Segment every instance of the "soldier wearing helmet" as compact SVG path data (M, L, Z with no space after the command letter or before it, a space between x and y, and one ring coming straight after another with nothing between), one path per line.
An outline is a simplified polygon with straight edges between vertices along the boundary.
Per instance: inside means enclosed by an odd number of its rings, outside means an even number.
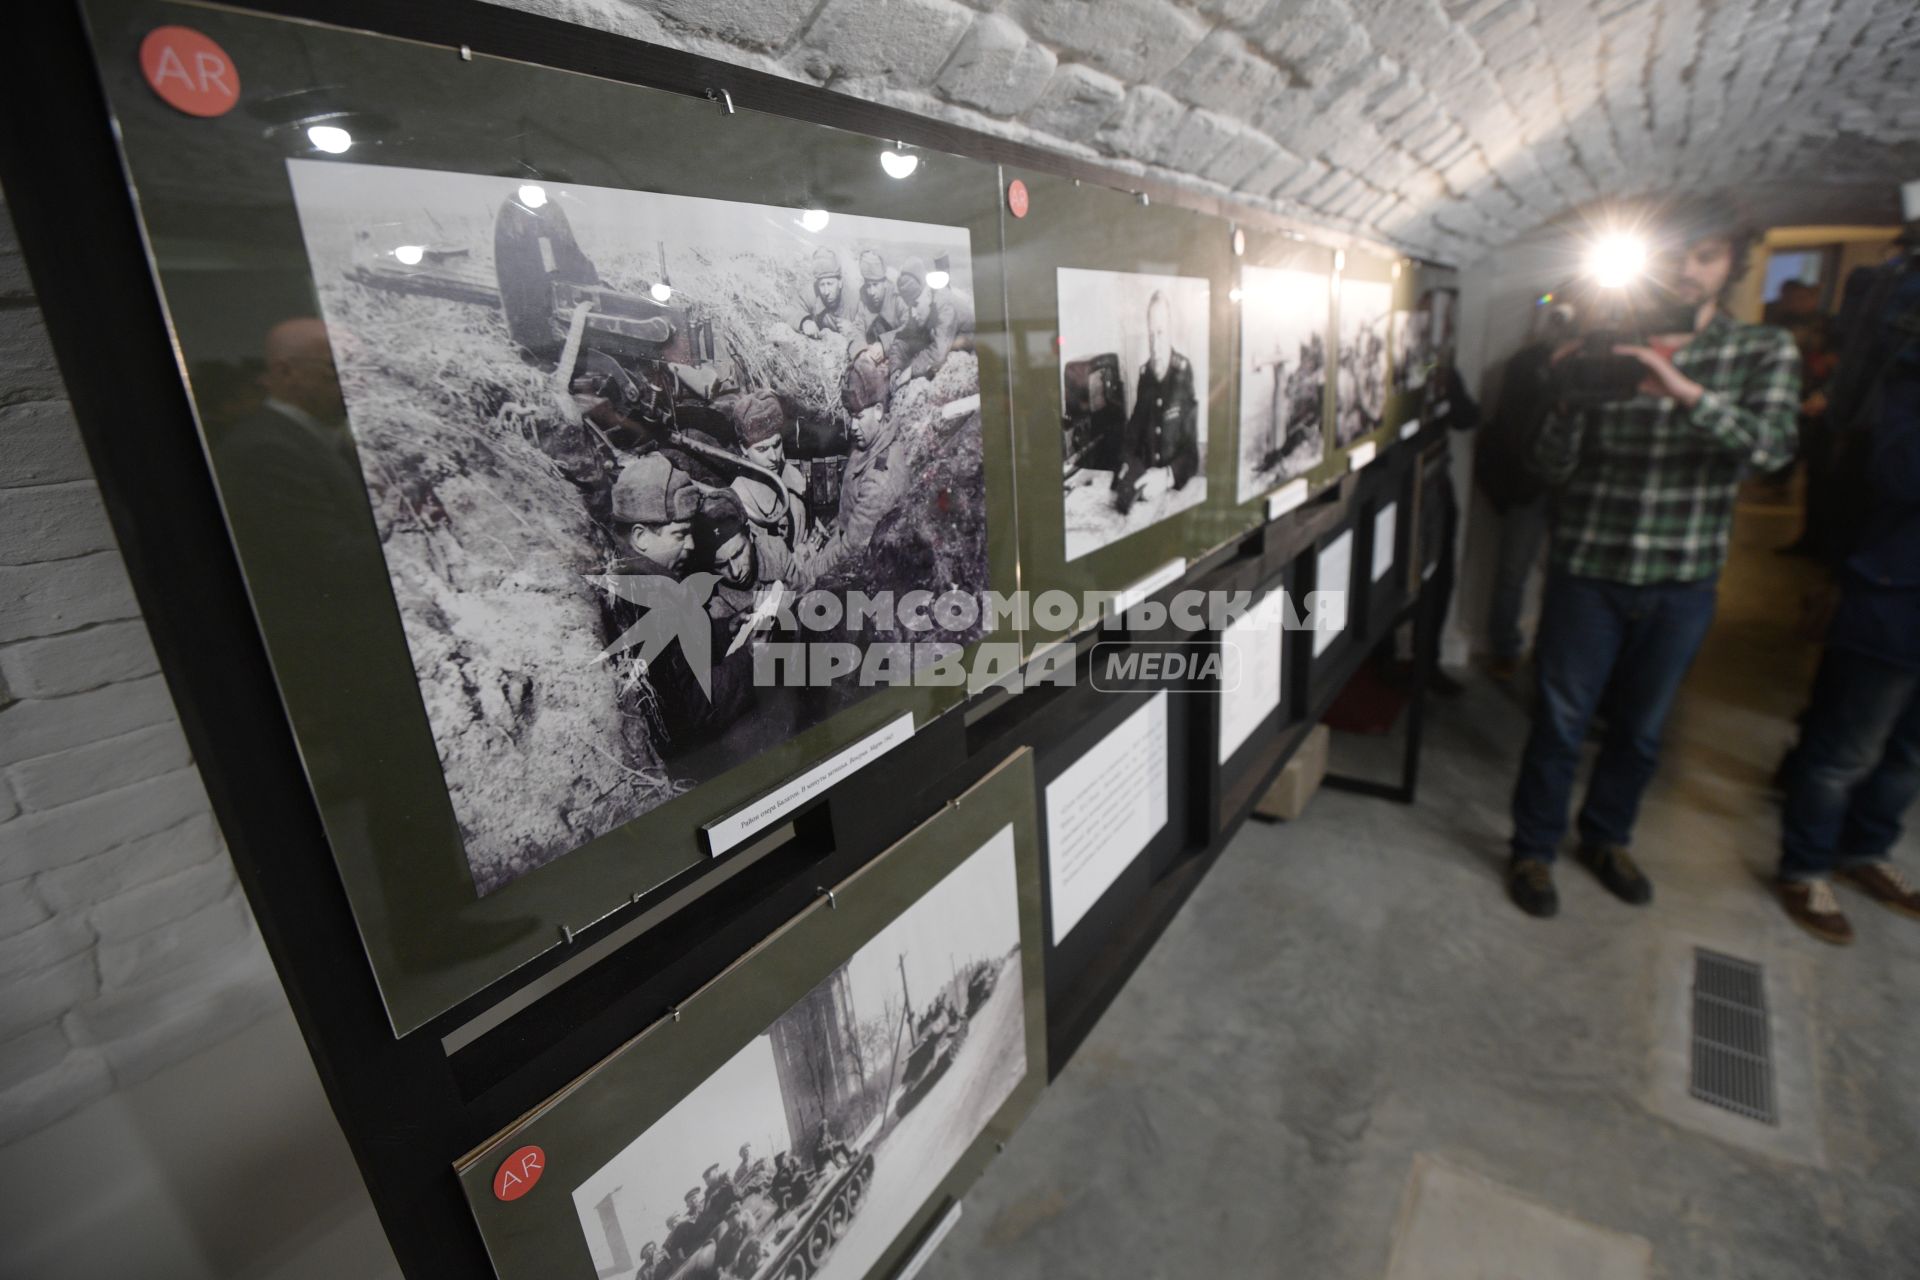
M813 251L809 265L811 284L800 314L793 327L805 337L816 338L837 335L850 339L860 335L861 319L856 301L849 291L839 255L830 247L822 246Z
M889 343L887 353L895 387L917 377L931 378L939 371L951 350L972 350L975 321L974 303L970 294L951 285L947 257L940 256L931 273L922 258L910 258L897 273L896 290L905 308L905 317Z
M888 277L884 261L877 251L869 249L859 255L859 268L862 280L859 295L861 313L858 327L860 336L869 344L881 344L904 323L907 317L906 309L892 280Z

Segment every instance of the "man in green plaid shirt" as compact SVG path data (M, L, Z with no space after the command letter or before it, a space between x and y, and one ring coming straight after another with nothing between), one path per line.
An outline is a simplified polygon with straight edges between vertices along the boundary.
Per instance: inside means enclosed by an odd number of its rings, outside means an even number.
M1721 309L1726 288L1743 273L1750 238L1722 208L1699 205L1668 217L1670 245L1654 266L1655 280L1692 314L1692 330L1614 348L1644 365L1646 376L1635 396L1583 412L1558 410L1541 429L1532 460L1545 479L1556 486L1551 566L1536 644L1537 698L1514 795L1509 894L1530 915L1551 916L1559 905L1550 870L1562 839L1581 746L1603 693L1607 694L1607 730L1578 819L1578 858L1617 896L1636 906L1651 901L1652 886L1627 852L1642 793L1657 769L1661 735L1676 694L1713 618L1717 578L1724 564L1738 485L1749 471L1778 469L1794 457L1801 376L1796 348L1785 330L1738 324Z

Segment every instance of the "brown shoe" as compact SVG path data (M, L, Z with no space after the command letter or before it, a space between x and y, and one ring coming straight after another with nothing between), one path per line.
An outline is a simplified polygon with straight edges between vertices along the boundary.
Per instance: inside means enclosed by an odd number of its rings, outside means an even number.
M1838 875L1859 887L1876 900L1896 911L1914 918L1920 918L1920 895L1899 870L1885 862L1861 864L1841 869Z
M1487 665L1488 675L1493 679L1502 683L1511 682L1519 675L1521 664L1517 657L1505 657L1497 656L1489 659Z
M1836 945L1849 945L1855 940L1852 926L1840 909L1829 884L1822 879L1802 882L1782 881L1776 883L1776 893L1788 915L1793 921L1819 940Z

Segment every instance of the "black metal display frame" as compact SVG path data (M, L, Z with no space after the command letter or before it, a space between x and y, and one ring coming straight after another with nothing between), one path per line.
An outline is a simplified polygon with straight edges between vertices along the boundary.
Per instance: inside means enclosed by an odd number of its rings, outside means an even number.
M55 351L139 603L232 857L317 1069L403 1272L417 1279L492 1275L452 1164L702 986L831 886L891 845L1043 727L1053 694L1025 693L983 718L952 712L791 818L778 846L743 852L737 875L633 933L634 920L610 921L404 1037L394 1037L332 858L207 468L78 8L69 2L23 5L11 22L14 48L31 51L0 84L0 110L23 126L0 149L0 175ZM733 66L473 0L253 0L246 8L523 60L733 104L1123 188L1247 224L1291 228L1301 224L1020 144ZM1099 938L1070 983L1049 994L1049 1074L1056 1074L1231 837L1260 791L1258 777L1245 803L1176 824L1183 855L1091 927ZM1351 477L1280 525L1256 530L1210 562L1245 553L1290 562L1353 498ZM1270 781L1322 709L1310 705L1258 772ZM1314 228L1316 238L1334 247L1355 241Z

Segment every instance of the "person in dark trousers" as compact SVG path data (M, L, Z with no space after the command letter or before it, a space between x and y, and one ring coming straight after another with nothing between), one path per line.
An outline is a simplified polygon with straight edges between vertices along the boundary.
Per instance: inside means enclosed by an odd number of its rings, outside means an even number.
M1536 326L1536 339L1509 359L1501 383L1498 406L1475 452L1475 481L1499 519L1496 560L1487 621L1490 647L1489 674L1502 682L1515 678L1525 655L1526 640L1519 623L1526 587L1548 532L1548 500L1546 488L1532 467L1532 453L1538 433L1553 407L1552 356L1573 334L1573 310L1565 301L1546 304Z
M1559 907L1551 869L1564 835L1581 746L1604 692L1608 710L1606 730L1579 817L1579 859L1617 897L1635 906L1651 901L1653 887L1627 851L1642 795L1657 769L1660 742L1673 701L1713 618L1718 576L1726 558L1736 492L1749 467L1775 469L1792 456L1799 399L1799 360L1790 336L1779 329L1738 324L1722 311L1721 298L1744 264L1751 237L1727 209L1704 203L1666 213L1653 277L1692 321L1691 332L1657 332L1614 349L1639 361L1646 375L1636 395L1580 413L1556 410L1541 429L1533 459L1555 494L1551 566L1535 650L1536 701L1512 799L1513 830L1507 888L1514 903L1531 916L1552 916ZM1684 329L1685 315L1665 322Z
M1920 235L1917 223L1908 227L1906 254L1881 269L1873 283L1862 324L1834 380L1830 404L1834 424L1863 464L1864 516L1856 539L1839 572L1839 596L1796 749L1785 771L1782 842L1776 892L1788 916L1818 939L1843 946L1855 935L1830 886L1830 879L1844 880L1896 911L1920 919L1920 895L1888 858L1906 811L1920 794L1920 264L1912 251Z

